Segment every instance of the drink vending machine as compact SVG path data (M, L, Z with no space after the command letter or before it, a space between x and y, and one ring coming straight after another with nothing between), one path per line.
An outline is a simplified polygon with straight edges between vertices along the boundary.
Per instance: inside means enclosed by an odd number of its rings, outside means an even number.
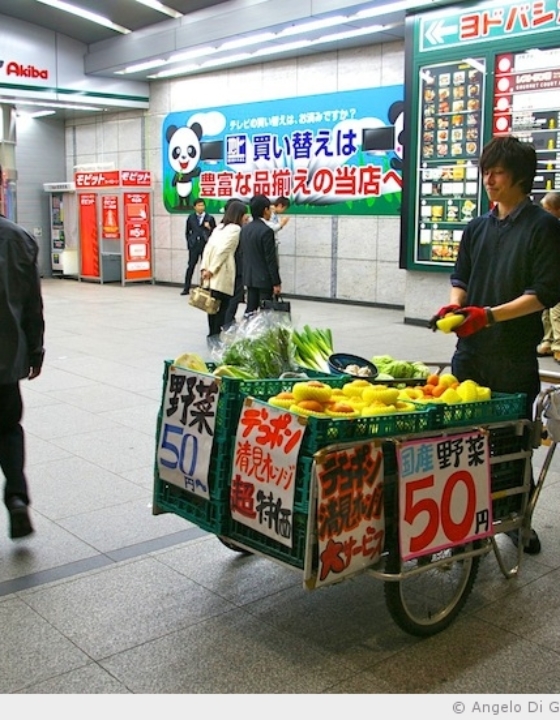
M79 277L78 219L76 190L74 182L53 182L44 184L43 187L49 198L50 234L51 264L53 275Z

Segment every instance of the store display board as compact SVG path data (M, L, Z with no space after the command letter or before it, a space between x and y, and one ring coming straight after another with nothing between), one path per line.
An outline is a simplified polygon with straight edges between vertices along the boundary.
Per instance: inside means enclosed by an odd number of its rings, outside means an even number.
M493 136L512 134L535 145L539 162L533 196L537 203L548 190L560 190L560 133L558 129L560 114L560 12L555 0L509 1L502 2L460 3L442 10L410 15L406 24L405 139L403 179L403 210L401 228L401 267L413 270L450 270L456 259L463 231L469 220L489 210L478 167L478 160L484 146Z

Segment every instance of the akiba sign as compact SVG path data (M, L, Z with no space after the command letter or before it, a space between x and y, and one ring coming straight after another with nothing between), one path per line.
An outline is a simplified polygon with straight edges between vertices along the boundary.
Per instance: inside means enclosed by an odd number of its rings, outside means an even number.
M5 62L4 60L0 60L0 71L4 70L7 77L13 76L17 78L27 78L48 80L49 76L49 71L46 69L42 69L38 68L33 65L24 65L14 61Z

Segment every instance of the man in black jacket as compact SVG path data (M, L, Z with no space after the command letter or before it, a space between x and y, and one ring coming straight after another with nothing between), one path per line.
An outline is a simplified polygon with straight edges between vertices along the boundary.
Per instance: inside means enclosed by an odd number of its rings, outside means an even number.
M24 472L24 434L21 422L23 409L19 381L24 378L34 379L40 374L44 355L43 344L44 330L43 307L37 263L38 249L35 239L23 229L0 215L0 466L5 477L4 500L10 519L10 537L14 539L26 536L34 532L28 513L29 497L26 478Z
M201 258L207 241L216 224L214 217L206 213L206 207L204 199L197 199L194 203L194 212L189 215L186 222L185 233L188 252L188 264L185 276L184 285L181 295L187 295L190 291L192 279L196 265Z
M271 215L270 199L263 195L255 195L250 203L252 221L242 227L240 238L240 243L243 260L243 281L247 291L247 297L246 314L253 312L259 308L263 300L270 300L274 294L281 294L281 283L274 231L266 224Z

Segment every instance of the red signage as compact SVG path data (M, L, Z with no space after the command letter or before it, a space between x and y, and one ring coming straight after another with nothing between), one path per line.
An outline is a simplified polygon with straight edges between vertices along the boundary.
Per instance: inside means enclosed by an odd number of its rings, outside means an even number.
M80 251L81 263L81 275L96 278L100 277L99 257L99 242L97 226L97 203L98 195L94 193L84 193L79 196Z
M102 237L105 239L118 239L120 236L119 219L118 196L114 195L102 195Z
M150 194L146 192L128 192L123 194L124 203L125 229L124 247L125 255L125 280L151 279L150 228Z

